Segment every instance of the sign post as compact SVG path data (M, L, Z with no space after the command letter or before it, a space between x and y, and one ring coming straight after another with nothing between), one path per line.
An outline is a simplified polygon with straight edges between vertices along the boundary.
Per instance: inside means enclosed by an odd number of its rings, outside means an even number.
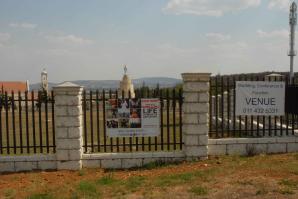
M279 116L284 115L285 99L285 83L283 82L254 81L236 81L236 115L252 115L275 116Z

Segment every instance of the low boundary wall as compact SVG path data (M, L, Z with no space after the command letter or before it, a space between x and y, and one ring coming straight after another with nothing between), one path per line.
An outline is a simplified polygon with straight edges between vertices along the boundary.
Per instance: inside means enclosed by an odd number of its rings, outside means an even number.
M175 152L148 152L126 153L116 153L94 154L84 154L82 159L83 167L90 168L99 168L97 167L105 168L109 168L113 169L120 168L125 169L127 168L140 167L152 162L180 162L184 160L185 160L185 155L182 151L179 151Z
M288 137L257 138L236 138L214 139L208 139L208 155L241 155L258 154L262 153L267 154L281 153L294 152L298 152L298 136L292 136ZM124 153L107 153L87 154L83 154L81 160L83 168L101 168L120 169L124 169L136 167L140 167L152 162L180 162L188 159L184 151L176 151L174 152L146 152ZM59 161L56 154L49 154L45 155L41 154L25 156L5 156L0 158L0 172L13 172L39 170L57 170Z
M263 153L266 154L282 153L293 152L298 152L298 136L291 136L287 137L281 137L259 138L235 138L213 139L208 139L208 155L250 155Z
M81 161L84 168L99 168L120 169L124 169L136 167L140 167L152 162L180 162L185 160L185 154L181 151L177 151L175 152L150 152L128 153L113 153L83 154ZM36 155L24 156L9 156L1 157L0 162L0 173L5 172L33 171L34 170L56 170L59 168L58 165L60 161L55 154L48 154L46 155L40 154Z
M38 155L20 156L5 156L0 158L0 173L3 172L16 172L23 171L42 170L56 170L57 166L56 155L52 154L42 155L44 154L36 154Z

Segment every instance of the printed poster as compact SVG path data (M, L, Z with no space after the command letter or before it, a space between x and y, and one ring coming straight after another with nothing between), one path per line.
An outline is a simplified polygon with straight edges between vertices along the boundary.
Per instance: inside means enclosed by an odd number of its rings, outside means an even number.
M160 133L160 100L157 98L144 98L142 99L136 98L132 99L108 99L106 106L106 125L107 135L110 137L141 137L158 136Z

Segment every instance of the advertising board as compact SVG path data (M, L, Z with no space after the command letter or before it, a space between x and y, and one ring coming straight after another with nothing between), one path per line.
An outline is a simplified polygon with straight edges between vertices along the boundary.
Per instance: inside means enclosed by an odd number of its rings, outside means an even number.
M154 136L158 136L160 132L160 100L157 98L143 98L141 99L137 98L132 99L109 99L106 104L106 123L107 135L110 137L139 137Z
M285 99L285 82L255 81L236 81L236 115L254 115L277 116L284 115Z

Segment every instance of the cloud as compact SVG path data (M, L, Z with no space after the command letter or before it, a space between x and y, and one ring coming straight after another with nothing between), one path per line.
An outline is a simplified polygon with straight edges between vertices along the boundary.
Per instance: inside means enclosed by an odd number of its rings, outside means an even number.
M4 46L2 45L9 40L10 40L11 36L9 33L4 33L0 32L0 46Z
M57 36L49 35L45 36L46 39L51 42L58 43L69 44L86 45L92 44L93 42L92 40L77 36L73 35L74 34L70 34L68 35Z
M258 37L263 38L288 38L289 36L289 31L285 29L280 29L282 30L274 30L270 32L266 32L262 30L257 30L257 33Z
M20 28L29 29L33 29L37 27L37 24L27 23L10 23L9 26L15 28Z
M231 36L230 35L226 35L219 33L207 33L205 36L209 39L213 41L226 41L231 39Z
M0 42L4 42L8 41L11 37L12 36L8 33L1 33L0 31Z
M164 13L175 14L177 15L186 14L204 16L216 16L218 17L230 12L233 12L250 8L251 7L256 7L260 5L261 1L262 0L207 0L169 0L165 8L163 8Z
M283 10L288 11L291 3L293 1L287 0L269 0L268 8L271 9L279 9Z

